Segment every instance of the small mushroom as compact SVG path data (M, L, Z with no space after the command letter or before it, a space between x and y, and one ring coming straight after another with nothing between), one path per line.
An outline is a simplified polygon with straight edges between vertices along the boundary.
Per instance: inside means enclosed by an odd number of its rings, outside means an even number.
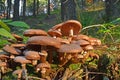
M97 46L101 45L101 40L98 40L100 39L90 37L89 40L91 44L91 45L96 46Z
M52 29L47 32L47 33L54 38L61 37L62 36L61 32L60 32L56 30L52 30Z
M8 58L9 60L9 56L8 56L4 54L0 54L0 61L8 62L7 61Z
M13 34L13 38L14 36L16 40L21 42L22 40L23 42L23 38L22 37L18 35L13 33L12 36Z
M51 68L50 64L47 62L43 63L39 63L36 67L36 71L39 72L40 71L42 79L43 77L44 79L49 72L50 72Z
M70 42L81 46L89 45L90 43L90 42L86 40L81 39L77 41L74 41Z
M52 30L56 30L60 32L61 32L61 27L63 24L64 23L60 23L56 25L51 28Z
M16 75L17 75L17 80L21 80L22 76L22 73L23 69L20 69L16 70L11 74Z
M18 63L21 63L22 69L26 69L26 65L27 63L31 63L31 61L26 59L24 56L18 56L14 58L14 61Z
M86 35L80 34L78 35L73 35L72 40L77 40L75 41L80 40L83 39L81 40L85 40L89 41L89 37Z
M7 45L3 47L3 50L8 53L10 53L10 58L12 59L16 56L14 55L19 55L21 53L18 53L16 49L14 47Z
M32 65L36 65L37 64L37 60L40 60L40 54L39 56L38 52L34 51L26 51L25 54L25 58L32 61Z
M2 70L0 70L4 75L5 71L5 68L9 65L5 62L0 62L0 69Z
M43 31L45 30L37 29L29 29L27 30L22 34L27 37L38 36L47 36L48 35L47 32Z

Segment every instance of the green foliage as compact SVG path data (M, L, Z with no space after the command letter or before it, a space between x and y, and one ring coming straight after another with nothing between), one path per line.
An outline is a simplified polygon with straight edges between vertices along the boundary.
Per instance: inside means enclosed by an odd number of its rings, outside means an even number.
M28 26L25 22L19 21L15 21L7 23L8 25L16 27L26 28L26 29L30 28L29 25Z
M117 25L115 24L120 24L120 18L118 18L114 20L109 23L114 24Z
M11 33L6 30L2 28L0 28L0 35L8 38L15 39L11 34Z
M2 21L0 19L0 27L1 27L10 32L10 28Z
M81 64L79 63L77 64L70 64L69 66L70 70L74 70L80 68L81 66Z

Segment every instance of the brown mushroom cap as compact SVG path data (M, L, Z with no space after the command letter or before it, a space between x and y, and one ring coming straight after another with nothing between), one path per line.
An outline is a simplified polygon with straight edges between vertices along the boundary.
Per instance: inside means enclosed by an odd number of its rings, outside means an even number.
M61 31L61 27L63 24L64 23L60 23L56 25L51 28L52 30L56 30Z
M83 39L76 41L74 41L70 42L81 46L89 45L91 43L85 40L81 40Z
M4 54L0 54L0 59L8 59L10 57Z
M100 39L90 37L89 40L91 45L96 45L94 46L101 45L101 40L98 40Z
M64 23L63 24L61 27L61 32L63 36L69 36L70 34L70 30L73 29L73 35L78 35L79 33L82 28L82 26L80 22L76 20L69 20Z
M82 51L83 50L79 45L75 44L63 44L58 50L58 52L65 53L77 53Z
M46 36L47 34L48 33L43 30L39 29L30 29L26 30L23 34L23 35L28 37L37 36Z
M14 61L22 64L31 63L31 61L26 59L24 56L18 56L14 58Z
M81 39L89 41L89 37L86 35L80 34L78 35L74 35L72 38L72 40L80 40Z
M62 36L61 32L60 32L56 30L52 30L52 29L48 31L48 34L53 37L55 36L56 37L61 37Z
M47 36L36 36L29 38L27 44L29 45L30 44L39 45L48 46L52 46L56 48L59 48L61 45L61 43L55 38Z
M82 48L87 51L89 50L93 50L94 49L92 45L87 45Z
M28 51L26 52L25 53L25 58L31 60L40 60L40 54L39 56L38 52L34 51Z
M3 49L4 51L9 53L12 54L19 55L19 53L17 52L15 48L8 45L4 46Z
M49 69L51 68L50 64L47 62L43 63L39 63L36 67L36 69L46 68Z
M17 74L22 74L23 69L19 69L17 70L16 70L12 73L13 75L15 74L19 75Z
M16 48L25 47L27 45L25 44L11 44L11 46Z
M15 37L18 41L23 41L23 38L20 36L16 34L12 34L14 38Z
M67 39L65 39L57 37L56 39L60 42L62 43L60 44L70 44L70 41Z

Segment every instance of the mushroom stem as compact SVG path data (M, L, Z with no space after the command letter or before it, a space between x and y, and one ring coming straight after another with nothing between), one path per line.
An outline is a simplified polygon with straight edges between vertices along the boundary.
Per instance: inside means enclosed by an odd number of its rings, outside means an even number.
M73 29L71 29L70 32L70 36L73 36Z
M32 60L32 65L36 65L37 64L37 60Z
M53 36L53 38L58 38L55 36Z
M22 65L22 69L26 69L26 64L22 64L21 67Z
M14 59L15 57L12 53L10 56L11 59Z
M5 72L5 69L2 65L1 70L1 71L4 75Z

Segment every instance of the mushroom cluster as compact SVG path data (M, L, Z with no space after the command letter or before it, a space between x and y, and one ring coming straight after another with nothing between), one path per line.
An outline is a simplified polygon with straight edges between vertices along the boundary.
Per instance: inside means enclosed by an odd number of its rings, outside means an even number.
M72 63L76 63L83 62L83 63L90 57L94 59L99 59L99 56L95 53L93 52L94 48L95 47L101 45L101 41L99 39L95 38L89 37L80 33L82 29L82 26L80 22L75 20L69 20L62 23L58 24L54 26L46 32L46 31L39 29L29 29L25 31L24 30L23 36L28 37L28 41L25 43L23 43L23 38L17 35L18 34L13 34L17 41L7 40L12 43L3 47L3 50L9 54L9 57L11 59L15 62L21 64L22 70L26 69L26 64L32 64L34 68L38 71L40 71L41 75L45 75L48 69L50 72L51 67L50 64L53 63L58 63L58 64L60 67L65 65L69 62ZM0 56L0 62L2 58ZM59 62L55 60L59 59ZM8 56L6 57L3 58L8 58Z

